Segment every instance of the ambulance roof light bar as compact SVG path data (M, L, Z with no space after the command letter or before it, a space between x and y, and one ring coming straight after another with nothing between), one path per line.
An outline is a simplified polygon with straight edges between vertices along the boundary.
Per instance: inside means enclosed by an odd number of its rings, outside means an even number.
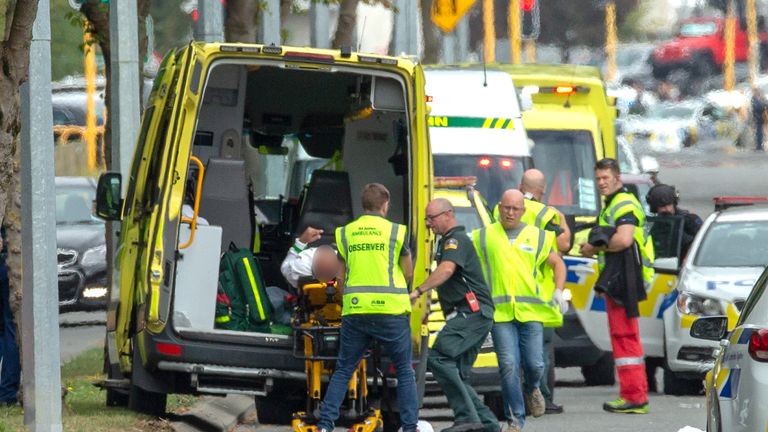
M475 186L477 182L477 176L438 176L434 178L434 188L461 188L469 186Z

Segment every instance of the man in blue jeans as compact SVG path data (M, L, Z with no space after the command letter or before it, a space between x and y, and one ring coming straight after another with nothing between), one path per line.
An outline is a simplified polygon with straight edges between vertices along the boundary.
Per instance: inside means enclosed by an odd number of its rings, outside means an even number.
M10 296L9 281L7 275L7 269L5 261L5 250L0 255L0 405L9 405L16 404L20 378L20 362L18 348L16 341L16 330L10 306ZM3 250L3 240L0 236L0 250Z
M473 232L473 239L487 283L491 286L494 305L494 324L491 332L498 360L506 417L508 425L504 432L520 432L524 426L526 409L536 418L545 413L545 401L539 387L544 370L543 347L543 323L550 321L560 313L558 303L553 301L557 290L562 291L565 283L566 270L564 262L557 252L555 233L521 222L525 211L524 196L519 190L511 189L504 193L499 204L500 221ZM554 286L543 283L542 275L549 266L554 272ZM524 389L521 384L520 373L521 365L525 376Z
M398 383L397 394L403 432L416 432L418 404L416 392L415 375L412 366L412 348L410 322L411 304L408 291L408 282L412 279L413 268L410 252L405 243L406 227L389 221L385 218L389 209L390 193L382 184L372 183L365 186L362 196L362 206L365 214L347 225L336 229L336 238L339 254L346 264L346 283L343 291L340 348L335 370L329 384L321 408L316 430L323 432L332 431L347 390L350 378L373 341L379 341L395 366Z

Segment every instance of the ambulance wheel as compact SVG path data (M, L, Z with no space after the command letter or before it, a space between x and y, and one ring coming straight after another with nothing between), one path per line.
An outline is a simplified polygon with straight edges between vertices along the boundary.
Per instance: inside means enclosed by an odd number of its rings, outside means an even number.
M400 419L399 412L384 410L384 408L381 412L383 423L383 432L397 432L400 428L401 424Z
M128 407L133 411L157 417L162 417L166 415L167 393L158 393L144 390L131 382L128 400Z
M305 408L296 409L290 402L284 399L282 395L272 394L266 397L259 396L255 397L255 404L257 413L257 417L260 424L274 424L287 425L291 424L293 413L294 411L305 410Z
M599 359L596 363L590 366L582 366L581 371L587 386L597 386L614 385L615 383L614 363L612 353L606 352Z
M122 407L128 406L129 396L126 392L111 388L106 387L106 406L111 407L115 406ZM122 375L114 371L110 364L106 347L104 348L104 364L103 369L108 379L115 379L119 375L122 379Z
M665 367L663 375L664 394L669 395L681 396L688 395L699 395L703 389L703 384L701 379L696 379L684 378Z
M486 393L484 396L484 402L487 407L491 410L498 419L503 419L505 415L504 412L504 403L502 394L499 392L495 392L493 393Z

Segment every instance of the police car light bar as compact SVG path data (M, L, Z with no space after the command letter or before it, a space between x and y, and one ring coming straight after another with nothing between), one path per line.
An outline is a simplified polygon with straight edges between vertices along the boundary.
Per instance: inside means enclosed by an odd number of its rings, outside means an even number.
M477 176L439 176L434 178L434 187L439 188L458 188L470 186L475 186L477 182Z
M713 200L715 207L715 211L723 210L730 207L750 205L764 203L768 203L768 196L720 196L718 197L714 197Z

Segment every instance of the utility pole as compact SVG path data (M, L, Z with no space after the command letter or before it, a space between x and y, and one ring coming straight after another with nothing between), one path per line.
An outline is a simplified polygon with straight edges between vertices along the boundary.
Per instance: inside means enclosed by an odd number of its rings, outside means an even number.
M260 0L261 12L259 26L257 36L257 42L267 45L273 44L278 45L282 43L280 31L280 0Z
M607 65L606 78L605 76L606 81L613 81L616 75L616 53L617 37L616 14L616 6L614 0L608 0L605 5L605 19L606 37L605 48Z
M95 104L96 80L97 70L95 55L95 42L87 25L84 34L84 72L86 83L86 127L84 136L86 145L86 156L87 166L89 170L95 170L97 164L96 155L96 119Z
M33 25L29 59L29 78L21 87L21 158L22 264L24 270L21 332L24 399L24 424L31 432L59 432L63 430L61 419L62 409L61 400L60 351L58 313L57 275L55 254L56 248L54 161L54 145L51 132L53 125L51 103L50 0L39 0L36 17Z
M330 48L330 10L328 5L321 2L312 2L310 9L311 33L310 42L312 47L319 48Z
M494 15L494 0L483 0L482 6L483 8L483 13L482 17L483 21L484 37L484 57L483 61L487 63L491 63L495 62L495 53L496 41Z
M758 77L760 60L759 44L757 32L757 25L756 0L746 0L746 11L749 51L748 63L749 77L749 81L751 85L755 85Z
M521 64L521 50L520 7L519 0L509 0L508 11L508 26L511 56L511 60L513 64Z
M441 62L445 64L452 64L456 63L457 39L455 32L441 32L442 48Z
M224 42L223 6L220 0L198 0L198 20L194 27L194 37L196 41L213 42Z
M735 72L734 68L735 58L735 38L737 21L736 12L736 7L735 0L728 0L724 32L725 42L724 77L724 90L731 90L734 88L735 80Z
M394 20L393 55L398 56L404 53L419 56L418 42L419 6L419 2L414 0L396 0L394 2L396 9Z
M530 39L525 41L524 48L525 46L526 59L526 63L536 63L536 42Z
M469 20L468 16L464 16L459 22L455 31L458 47L458 62L464 62L468 61L469 53L470 37Z

